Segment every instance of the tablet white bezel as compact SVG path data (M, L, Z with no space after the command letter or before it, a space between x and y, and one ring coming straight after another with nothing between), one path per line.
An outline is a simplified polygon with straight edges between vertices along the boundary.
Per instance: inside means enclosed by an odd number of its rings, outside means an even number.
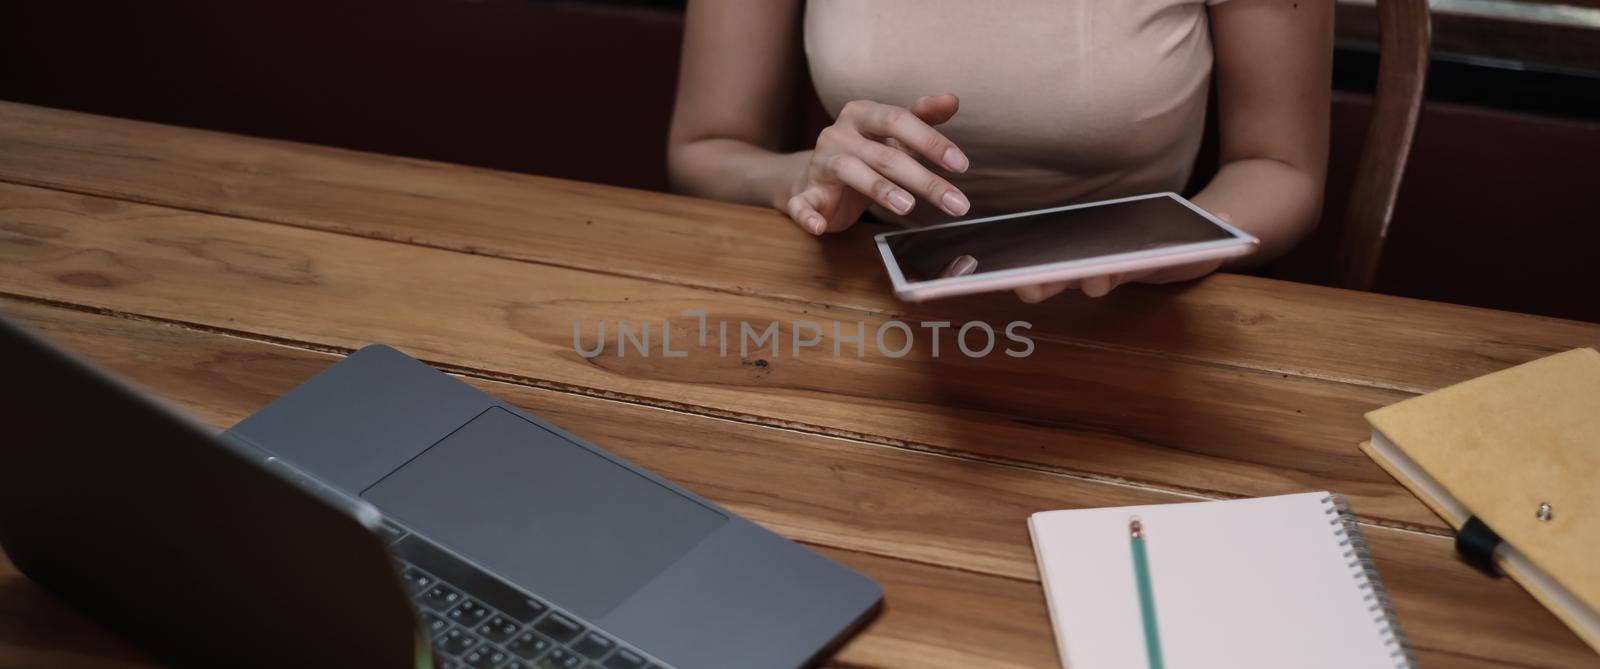
M1219 219L1175 193L1163 192L947 223L925 227L877 234L875 240L897 296L911 300L1005 289L1045 282L1070 279L1243 255L1259 244L1257 238ZM888 244L890 238L932 229L982 224L998 221L1164 197L1179 203L1230 234L1230 238L1167 247L1084 258L963 276L911 282L905 279Z

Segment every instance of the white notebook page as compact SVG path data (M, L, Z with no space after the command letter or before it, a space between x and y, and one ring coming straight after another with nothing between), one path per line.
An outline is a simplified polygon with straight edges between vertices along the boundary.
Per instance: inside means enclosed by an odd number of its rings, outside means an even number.
M1135 668L1147 666L1129 533L1130 517L1141 517L1165 666L1171 669L1278 667L1383 668L1406 666L1404 658L1395 656L1382 612L1371 612L1363 577L1347 555L1328 493L1322 492L1243 500L1046 512L1032 515L1030 525L1063 664L1070 669Z

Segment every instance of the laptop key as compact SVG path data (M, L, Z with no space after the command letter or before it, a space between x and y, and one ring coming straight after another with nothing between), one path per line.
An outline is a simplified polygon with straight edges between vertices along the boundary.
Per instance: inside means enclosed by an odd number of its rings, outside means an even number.
M500 669L535 669L535 666L530 662L522 660L514 660L509 663L502 666Z
M408 567L402 572L402 576L408 590L414 595L430 588L436 583L433 577L413 567Z
M503 643L510 639L520 629L520 625L500 615L495 615L484 622L475 629L477 633L494 643Z
M556 648L549 654L534 664L539 669L576 669L582 666L584 661L582 657L564 648Z
M430 612L423 614L422 618L430 637L436 639L450 627L449 621L442 617Z
M547 610L547 606L514 590L497 580L485 579L491 581L471 590L474 595L509 618L522 624L531 623Z
M489 611L480 603L470 598L465 598L459 605L449 611L446 615L454 622L469 628L475 627L483 622L489 615Z
M424 593L419 599L420 603L427 608L439 611L445 611L459 604L463 597L461 593L452 587L441 583L436 585Z
M531 623L547 610L547 606L512 587L499 579L458 558L416 534L406 536L391 547L393 553L406 561L463 589L474 598L512 619L524 624Z
M480 643L480 639L463 628L453 627L435 640L437 649L450 656L459 656L472 650Z
M475 669L497 669L511 658L507 653L488 644L484 644L478 648L460 657L462 665Z
M602 664L607 669L645 669L647 661L641 656L627 649L621 648Z
M505 646L513 653L527 660L537 660L556 645L553 641L535 632L527 631L519 635Z
M565 643L575 638L584 631L586 627L558 612L552 612L535 624L534 629L561 643Z
M598 660L617 647L617 642L596 632L591 631L576 642L571 644L574 650L590 659Z

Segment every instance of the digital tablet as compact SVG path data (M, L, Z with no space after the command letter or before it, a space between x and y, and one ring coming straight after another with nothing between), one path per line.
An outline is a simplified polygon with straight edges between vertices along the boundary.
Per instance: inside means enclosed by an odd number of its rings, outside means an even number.
M1173 192L1147 195L955 222L876 235L875 239L898 298L911 301L1015 288L1022 286L1158 268L1247 255L1257 248L1260 240L1220 220Z

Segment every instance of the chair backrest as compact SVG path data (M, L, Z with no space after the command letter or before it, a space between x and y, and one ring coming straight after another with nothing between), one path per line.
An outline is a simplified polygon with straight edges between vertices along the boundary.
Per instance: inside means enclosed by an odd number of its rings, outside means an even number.
M1380 47L1378 79L1371 117L1358 163L1339 244L1336 282L1340 287L1369 291L1374 282L1422 104L1431 40L1431 22L1427 0L1376 0Z

